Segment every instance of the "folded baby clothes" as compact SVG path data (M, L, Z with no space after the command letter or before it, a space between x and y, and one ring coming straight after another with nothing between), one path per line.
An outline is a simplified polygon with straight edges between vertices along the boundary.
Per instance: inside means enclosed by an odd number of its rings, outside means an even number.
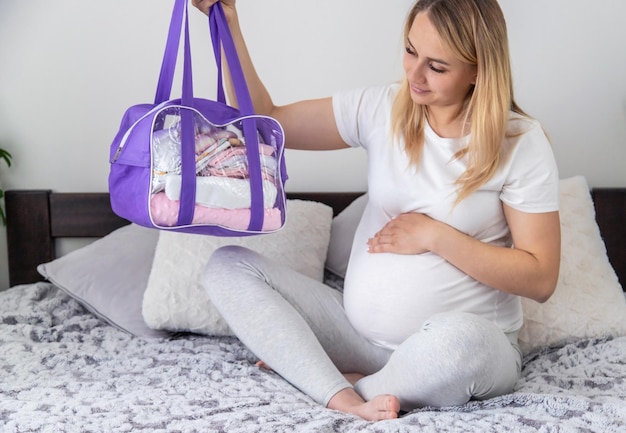
M214 176L196 176L196 204L213 208L235 209L250 208L251 204L251 197L250 184L247 179L243 179ZM167 175L165 185L165 193L170 200L179 200L181 188L181 175ZM270 208L274 207L278 192L275 184L271 180L264 179L263 184L264 208Z
M243 231L247 230L250 219L250 209L230 209L212 208L196 205L192 224L212 224ZM151 194L150 205L150 214L154 223L162 227L175 227L177 222L180 201L168 199L164 191L156 194ZM262 230L269 232L277 230L281 227L282 216L279 208L266 208L264 211L264 217Z

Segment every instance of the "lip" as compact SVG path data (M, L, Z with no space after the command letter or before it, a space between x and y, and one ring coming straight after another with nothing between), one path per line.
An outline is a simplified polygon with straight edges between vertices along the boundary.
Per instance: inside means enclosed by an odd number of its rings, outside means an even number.
M410 85L411 91L416 94L421 95L428 93L429 93L429 90L422 89L414 85Z

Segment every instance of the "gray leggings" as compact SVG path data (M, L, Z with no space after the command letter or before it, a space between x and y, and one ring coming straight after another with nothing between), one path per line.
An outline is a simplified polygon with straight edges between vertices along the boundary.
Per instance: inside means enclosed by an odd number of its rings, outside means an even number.
M425 406L447 406L463 404L472 398L484 399L510 392L519 376L521 357L517 343L517 333L507 335L491 322L475 315L455 312L436 315L424 324L422 328L393 351L374 345L355 331L345 315L340 292L243 247L227 246L219 249L211 257L204 271L203 282L213 303L240 340L260 359L286 380L324 406L338 391L351 386L341 373L359 373L367 375L353 387L367 401L379 394L393 394L399 398L402 409L406 411Z

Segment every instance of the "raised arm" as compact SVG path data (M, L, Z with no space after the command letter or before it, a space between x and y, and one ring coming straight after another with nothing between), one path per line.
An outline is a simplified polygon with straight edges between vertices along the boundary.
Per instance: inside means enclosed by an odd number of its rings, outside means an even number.
M285 131L286 143L287 148L309 150L326 150L339 149L348 147L339 134L334 117L331 98L325 98L298 102L283 106L276 106L262 81L257 73L248 50L240 27L235 0L221 0L230 28L256 113L270 116L279 121ZM210 8L217 0L192 0L192 4L207 15ZM226 79L228 97L232 104L236 106L236 100L230 78L227 74Z

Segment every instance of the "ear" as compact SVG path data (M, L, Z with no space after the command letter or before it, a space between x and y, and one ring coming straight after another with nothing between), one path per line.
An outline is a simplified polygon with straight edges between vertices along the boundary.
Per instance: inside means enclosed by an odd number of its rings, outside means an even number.
M474 86L476 85L478 74L478 65L476 64L477 65L472 65L473 75L471 77L470 84Z

